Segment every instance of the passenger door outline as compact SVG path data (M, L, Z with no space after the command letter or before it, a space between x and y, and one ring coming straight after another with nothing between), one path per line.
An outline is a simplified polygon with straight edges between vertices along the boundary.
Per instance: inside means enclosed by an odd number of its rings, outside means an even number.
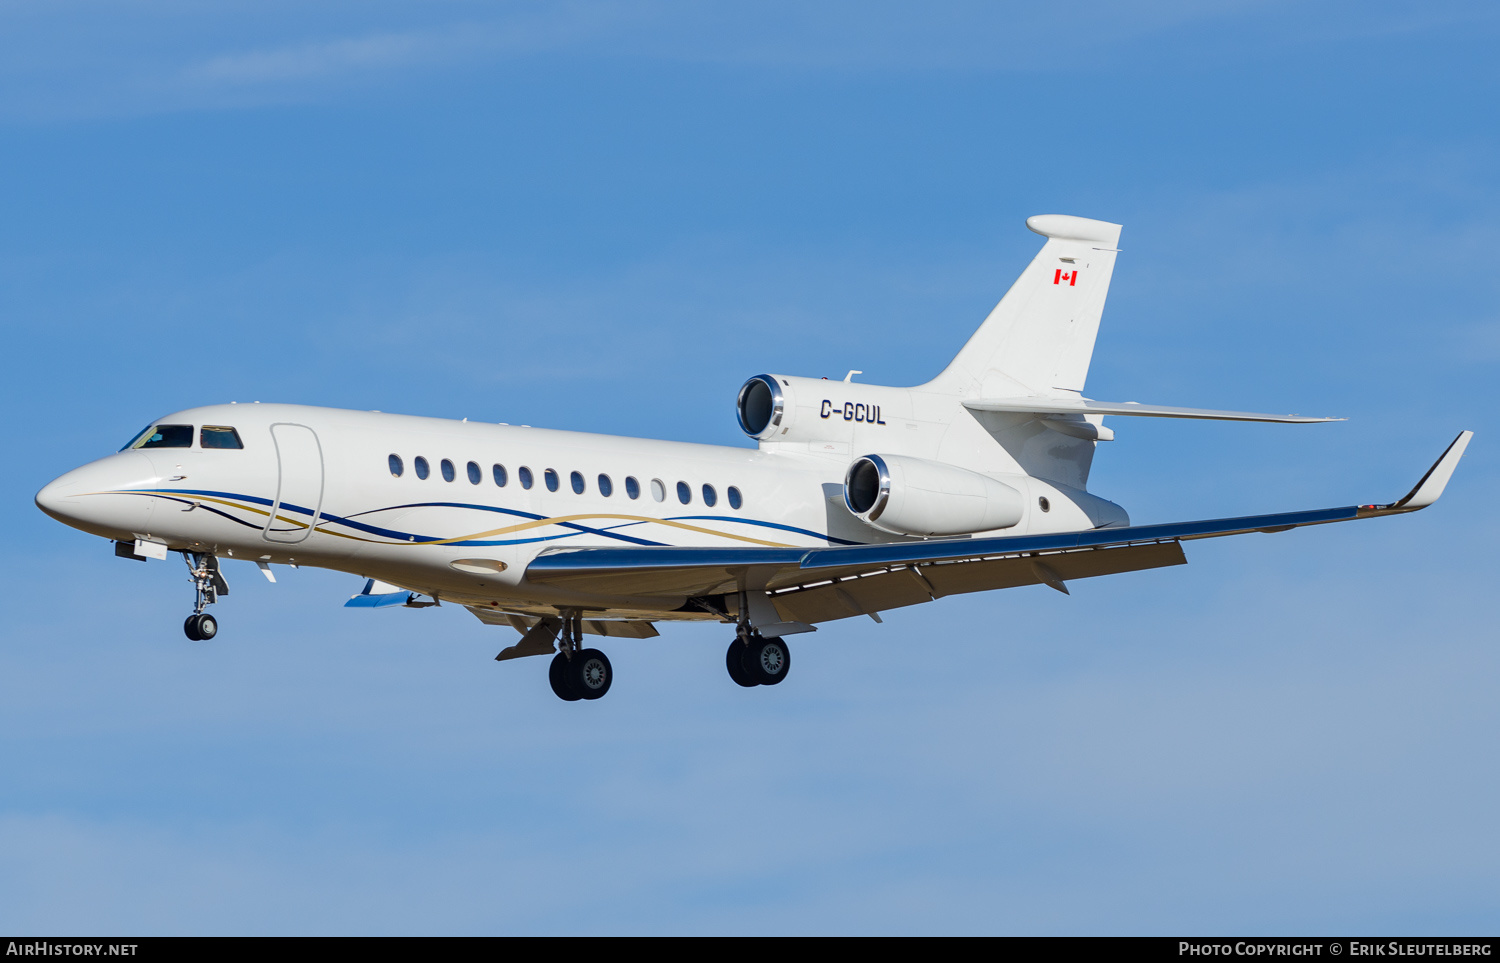
M313 428L297 423L273 423L269 428L277 457L278 474L276 495L263 534L264 540L287 544L299 543L307 539L317 524L326 483L326 475L320 440ZM314 495L311 506L300 503L310 494ZM281 517L284 500L289 507L287 517Z

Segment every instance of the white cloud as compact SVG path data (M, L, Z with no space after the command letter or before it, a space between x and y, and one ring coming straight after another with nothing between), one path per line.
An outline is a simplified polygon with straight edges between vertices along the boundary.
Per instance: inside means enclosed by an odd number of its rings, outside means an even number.
M348 71L394 68L429 59L451 45L451 39L438 34L412 33L363 37L217 56L187 68L186 77L202 81L238 83L275 82L321 77Z
M784 70L888 71L893 70L1042 71L1066 75L1123 61L1216 63L1302 42L1414 31L1493 16L1486 7L1454 2L1413 12L1360 9L1354 17L1339 3L1290 12L1283 0L1224 0L1211 4L1166 0L1126 6L1089 0L1063 9L1023 4L1002 6L958 0L920 5L880 2L702 4L671 0L630 4L607 0L556 4L520 3L495 6L454 0L435 4L271 4L201 7L171 3L124 6L100 3L0 6L0 114L47 119L230 107L331 97L349 87L401 78L415 81L443 71L479 69L500 59L561 53L594 59L681 61Z

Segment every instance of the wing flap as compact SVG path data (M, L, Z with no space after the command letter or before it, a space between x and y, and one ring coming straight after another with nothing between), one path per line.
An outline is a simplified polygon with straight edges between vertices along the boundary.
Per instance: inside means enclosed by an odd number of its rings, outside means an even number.
M869 614L931 601L934 597L910 570L902 569L849 577L843 580L787 589L771 594L772 603L784 619L809 623L816 623Z
M585 620L581 623L584 634L615 638L627 638L642 639L656 637L661 635L652 622L641 620Z
M555 641L561 629L561 621L554 617L535 618L469 605L469 610L482 622L488 625L509 625L523 635L519 641L501 651L496 657L496 661L503 661L535 655L550 655L556 652ZM582 620L581 627L584 634L604 637L641 639L654 637L660 634L652 622L641 620Z
M1048 583L1054 574L1061 582L1187 563L1178 541L1164 542L982 560L942 561L902 567L782 590L771 596L782 616L813 623L890 610L953 595Z

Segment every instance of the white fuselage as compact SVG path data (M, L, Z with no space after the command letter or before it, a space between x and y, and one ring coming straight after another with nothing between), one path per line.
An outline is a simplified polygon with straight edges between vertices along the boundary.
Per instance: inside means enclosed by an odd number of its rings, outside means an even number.
M528 562L543 551L599 546L823 546L898 540L858 521L843 504L843 480L851 456L770 443L757 450L316 407L273 404L231 404L189 409L158 420L157 425L193 425L192 447L136 448L108 456L58 478L36 496L42 509L72 526L116 540L138 539L223 558L314 566L345 571L458 603L534 614L583 605L603 615L695 619L699 613L676 612L684 598L593 597L525 580ZM1008 534L1069 531L1096 527L1102 501L1077 490L1020 474L1009 481L1022 485L1030 510ZM240 449L204 449L199 438L204 425L233 427L244 444ZM1051 503L1046 514L1034 508L1042 496ZM418 459L426 460L427 478L419 477Z

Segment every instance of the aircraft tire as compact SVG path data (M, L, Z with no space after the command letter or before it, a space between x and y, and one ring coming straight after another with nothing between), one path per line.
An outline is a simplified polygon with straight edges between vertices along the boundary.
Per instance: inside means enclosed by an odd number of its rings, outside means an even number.
M196 633L198 638L203 641L212 640L217 634L217 623L213 616L206 612L196 616Z
M768 638L754 637L750 641L743 656L743 667L748 677L761 685L775 685L786 679L790 666L790 649L782 638Z
M570 667L570 680L573 690L586 700L593 700L601 698L608 692L613 680L612 666L603 652L597 649L589 648L577 652Z
M730 643L726 658L726 664L729 676L738 685L744 687L756 687L759 683L753 680L745 670L743 658L746 653L747 647L737 638Z
M582 697L574 691L570 679L570 661L564 653L558 653L551 662L549 669L549 682L555 695L565 701L579 701Z
M197 614L188 616L183 625L184 633L189 640L194 641L202 641L202 637L198 634L197 627Z

